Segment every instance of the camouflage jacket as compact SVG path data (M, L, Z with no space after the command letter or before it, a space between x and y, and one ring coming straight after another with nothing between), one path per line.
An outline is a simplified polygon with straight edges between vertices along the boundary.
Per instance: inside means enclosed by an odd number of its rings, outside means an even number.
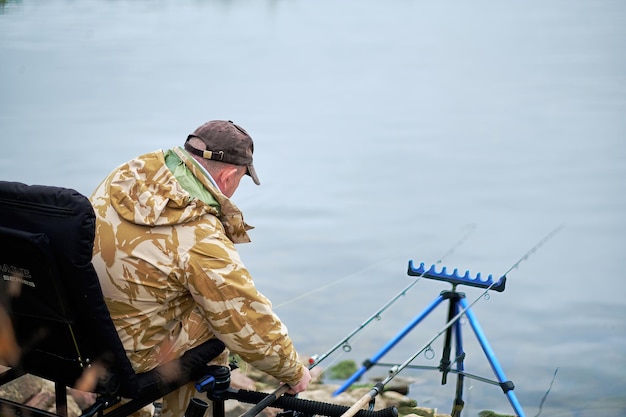
M218 205L211 205L191 196L181 185L166 164L164 152L159 150L136 158L114 170L99 186L91 197L96 215L96 235L93 262L99 276L106 303L133 366L139 372L151 369L161 362L180 356L185 351L213 337L221 339L230 351L238 354L247 362L288 384L295 384L301 379L304 369L282 322L273 312L269 300L258 292L250 275L240 259L233 243L249 242L248 229L238 208L216 188L195 161L183 149L172 149L191 173L211 193Z

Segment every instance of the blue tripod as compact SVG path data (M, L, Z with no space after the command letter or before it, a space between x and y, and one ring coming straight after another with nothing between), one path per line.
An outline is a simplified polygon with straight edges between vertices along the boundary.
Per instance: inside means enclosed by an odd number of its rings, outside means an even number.
M468 304L464 293L456 291L457 285L466 285L501 292L505 290L506 276L502 276L498 281L494 283L490 274L484 282L479 272L475 278L470 277L468 270L464 276L459 276L456 268L452 274L447 274L445 266L440 273L436 271L434 264L429 270L425 270L423 262L419 268L415 268L412 261L409 261L408 275L449 282L453 285L450 291L442 291L440 295L371 358L364 361L362 367L356 372L338 389L332 395L337 395L344 391L356 381L368 370L375 365L391 365L379 363L379 360L440 304L445 300L449 300L448 313L448 323L452 320L463 310L497 378L497 382L473 375L465 372L464 367L465 353L463 349L461 324L458 319L446 329L442 358L438 367L412 366L407 367L419 369L438 369L442 374L442 385L447 384L447 377L450 372L457 373L456 391L451 417L460 417L464 406L463 395L464 378L468 377L500 386L518 417L526 417L513 391L514 387L513 382L507 379L474 314ZM452 340L454 336L455 342L455 355L454 362L450 360L452 352ZM450 366L456 363L455 370Z

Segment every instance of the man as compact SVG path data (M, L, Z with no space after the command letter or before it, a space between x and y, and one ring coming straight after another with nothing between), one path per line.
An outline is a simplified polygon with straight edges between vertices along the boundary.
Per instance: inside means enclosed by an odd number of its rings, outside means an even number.
M139 372L150 370L160 363L179 357L187 350L213 338L222 340L227 348L255 367L290 385L293 394L306 390L311 377L308 370L301 362L284 325L273 312L270 302L257 291L233 244L250 241L242 214L230 200L244 175L249 175L256 184L260 183L253 165L253 141L245 130L230 121L209 121L188 136L184 146L142 155L115 169L90 197L96 214L96 234L93 263L98 273L107 305L132 365ZM182 416L195 389L191 383L163 399L163 416ZM226 364L227 353L220 360Z

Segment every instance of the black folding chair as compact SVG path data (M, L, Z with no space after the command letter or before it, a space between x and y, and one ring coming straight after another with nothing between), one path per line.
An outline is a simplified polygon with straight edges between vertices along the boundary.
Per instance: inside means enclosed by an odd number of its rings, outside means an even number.
M86 373L93 372L98 375L92 391L98 394L96 403L82 414L117 417L129 415L185 384L194 381L207 373L206 364L222 352L225 346L219 340L211 340L187 352L179 359L162 365L147 373L134 373L104 302L98 278L91 262L95 228L95 218L92 206L86 197L71 189L48 186L29 186L21 183L0 181L0 301L10 318L20 352L19 361L0 376L0 386L28 373L54 382L56 394L56 414L30 408L7 399L0 398L0 415L67 416L67 387L73 387ZM119 405L120 398L128 398L129 402Z

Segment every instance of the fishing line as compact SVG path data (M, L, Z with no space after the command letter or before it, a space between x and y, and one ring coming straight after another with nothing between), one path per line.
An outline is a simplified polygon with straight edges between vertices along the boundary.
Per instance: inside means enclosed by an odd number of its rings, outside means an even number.
M345 352L348 352L352 349L349 343L350 339L370 324L373 320L380 320L381 314L385 311L401 297L405 295L421 279L424 274L421 274L415 278L413 282L396 295L359 326L348 335L335 345L328 351L320 356L316 355L310 358L309 362L310 364L309 369L311 369L321 362L338 349L342 347ZM476 229L476 224L470 224L469 229L462 238L458 241L436 261L437 264L441 263L444 259L454 252L454 250L464 243Z
M419 281L423 274L416 277L414 281L380 309L360 326L332 348L321 356L316 355L309 360L309 370L314 368L318 364L325 359L340 347L344 346L344 351L349 351L351 348L347 341L359 332L371 322L376 319L380 319L380 314L384 311L399 298L402 296ZM286 392L289 388L288 384L283 384L276 389L263 400L254 407L243 414L239 417L254 417L278 398ZM460 240L447 251L440 258L436 263L440 263L448 256L453 253L456 248L466 241L476 228L476 224L469 224L470 229ZM373 265L342 279L346 279L355 275L374 266ZM311 295L311 291L303 296ZM357 410L352 414L356 414Z
M552 379L549 385L548 389L542 398L539 405L538 412L535 416L535 417L539 417L542 412L543 406L551 390L559 369L559 367L557 367L554 372Z
M513 270L519 267L519 264L526 260L541 246L550 239L557 233L566 225L562 224L557 226L554 230L547 235L532 248L524 255L503 274L504 277Z
M388 263L390 258L396 258L391 256L389 257L385 257L375 263L371 264L360 270L312 290L290 299L274 306L273 309L277 309L311 295L322 291L338 284L344 281L355 277L382 264ZM476 224L472 223L464 227L469 229L461 240L460 240L451 248L445 253L440 258L436 263L440 263L448 256L453 253L456 248L466 241L476 228ZM418 281L420 277L418 277L414 283ZM406 292L411 286L405 290Z
M339 283L357 276L386 262L390 259L390 257L386 257L377 262L372 264L360 270L333 281L329 283L290 299L279 304L273 308L276 309L292 303L296 301L322 291L335 285L339 284Z
M487 294L492 287L499 281L494 280L481 294L468 305L467 305L448 321L443 328L420 349L400 365L396 366L389 370L389 375L383 381L379 382L340 417L349 417L353 416L363 407L374 399L384 388L390 381L402 371L414 360L422 353L430 348L433 342L437 339L451 327L455 323L472 307ZM527 252L510 268L507 271L503 276L515 269L541 246L562 229L565 225L560 225L548 234Z

